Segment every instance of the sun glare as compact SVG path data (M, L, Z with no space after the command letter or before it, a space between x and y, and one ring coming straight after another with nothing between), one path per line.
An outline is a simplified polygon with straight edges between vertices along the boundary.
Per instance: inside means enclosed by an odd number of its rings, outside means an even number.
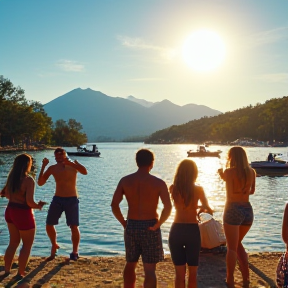
M183 45L182 51L182 55L185 62L191 68L196 71L202 72L206 72L214 70L220 66L223 62L225 58L226 54L226 48L224 43L220 36L214 32L210 30L198 30L190 35L185 41Z

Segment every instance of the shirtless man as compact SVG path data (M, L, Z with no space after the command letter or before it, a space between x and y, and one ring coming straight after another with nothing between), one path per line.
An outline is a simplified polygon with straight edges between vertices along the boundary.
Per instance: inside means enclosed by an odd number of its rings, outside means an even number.
M123 274L124 278L124 288L134 288L136 280L135 268L141 254L145 274L144 287L154 288L157 284L156 275L156 264L164 259L160 227L167 219L170 215L172 206L167 186L164 181L154 176L149 173L153 166L154 157L153 153L146 149L141 149L136 154L136 161L138 168L136 172L122 178L119 183L114 194L111 205L114 216L122 225L125 230L124 235L126 255L126 263ZM128 211L127 220L125 220L118 204L123 200L124 194L128 203ZM159 218L157 212L157 208L160 197L164 207Z
M40 186L44 185L50 176L53 175L56 185L55 194L49 208L46 223L46 231L52 245L50 258L49 256L46 260L51 260L55 258L56 251L60 248L56 241L57 239L55 225L57 225L63 211L65 212L67 225L70 226L72 236L71 237L73 247L73 251L70 255L70 260L76 260L79 258L78 253L78 249L80 241L79 220L79 203L76 185L77 176L77 172L86 175L88 170L76 160L73 161L67 158L66 151L61 148L57 148L54 153L57 164L52 165L44 172L45 168L50 161L46 158L43 159L40 173L38 179L38 185Z

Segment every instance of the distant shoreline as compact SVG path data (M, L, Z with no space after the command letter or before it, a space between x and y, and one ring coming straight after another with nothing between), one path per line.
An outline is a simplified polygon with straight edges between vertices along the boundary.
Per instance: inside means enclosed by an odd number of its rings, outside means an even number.
M26 148L21 148L15 147L17 148L11 147L6 147L8 148L2 147L0 147L0 153L5 153L22 152L27 152L40 151L51 150L55 150L57 147L48 146L44 148L34 147Z

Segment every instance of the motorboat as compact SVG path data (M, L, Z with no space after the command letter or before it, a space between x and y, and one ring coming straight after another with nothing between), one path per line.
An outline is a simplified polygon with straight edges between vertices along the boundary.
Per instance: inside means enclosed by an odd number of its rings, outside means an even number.
M254 161L250 163L251 168L255 169L256 173L259 175L278 176L282 176L288 174L288 159L284 159L286 158L284 154L280 153L277 153L273 154L274 158L272 161L267 161L269 160L263 161Z
M196 151L192 151L192 150L187 151L187 157L216 157L220 158L220 153L222 153L222 151L220 150L214 151L210 151L206 149L205 145L199 145Z
M101 153L99 152L96 144L91 144L93 145L81 145L77 147L77 153L76 151L74 152L67 151L67 155L70 156L76 156L93 157L99 157ZM90 150L86 147L91 146L92 146L92 150Z
M266 161L254 161L249 165L254 169L284 169L288 171L288 164L287 162L283 162L273 161L274 162Z

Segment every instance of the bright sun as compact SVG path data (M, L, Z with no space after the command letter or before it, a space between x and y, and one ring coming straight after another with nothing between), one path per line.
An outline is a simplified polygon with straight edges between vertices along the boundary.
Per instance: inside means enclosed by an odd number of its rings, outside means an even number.
M184 60L186 64L194 70L201 72L211 71L215 69L220 66L223 62L225 58L226 54L226 49L225 45L223 41L218 34L210 30L198 30L190 35L185 41L182 50L182 55Z

